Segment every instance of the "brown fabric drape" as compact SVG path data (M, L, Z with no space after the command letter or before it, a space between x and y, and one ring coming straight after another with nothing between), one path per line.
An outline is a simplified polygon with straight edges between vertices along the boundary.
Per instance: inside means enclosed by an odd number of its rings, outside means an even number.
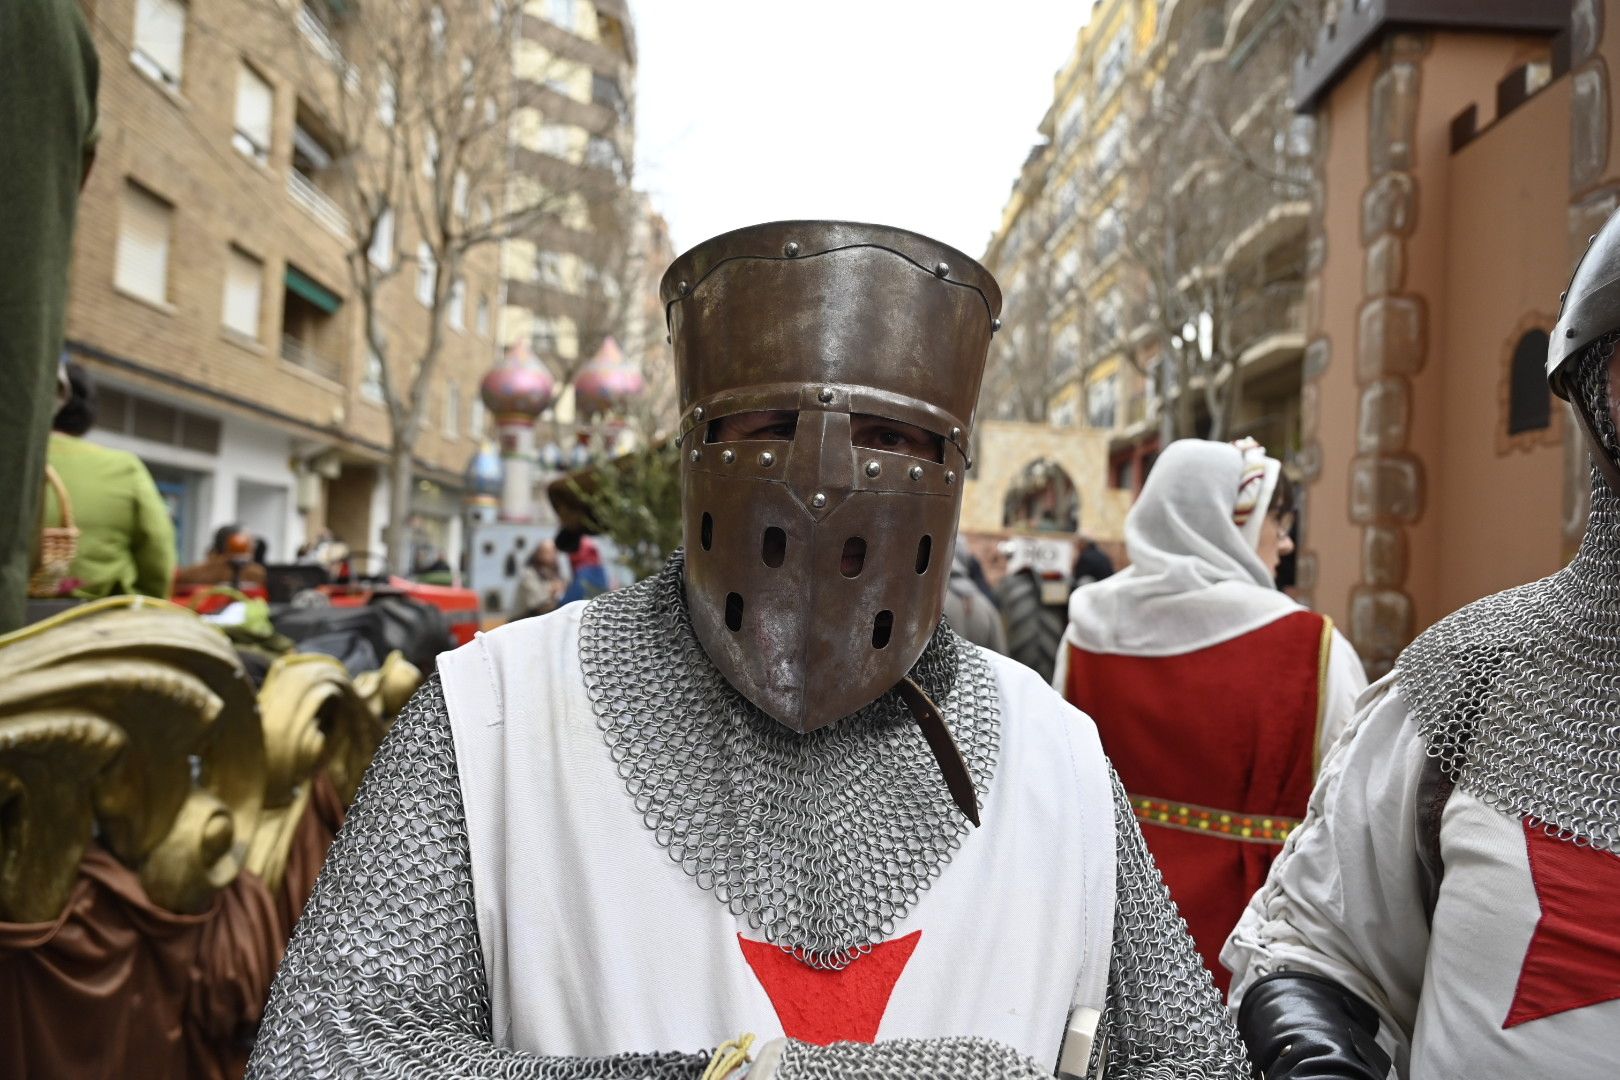
M286 938L275 902L256 875L242 872L203 915L181 915L159 909L148 900L135 874L99 846L87 851L70 901L56 922L24 925L0 923L0 1076L37 1078L152 1077L222 1080L240 1076Z
M283 941L288 940L313 890L316 879L332 843L345 818L346 807L324 768L314 779L310 802L296 830L284 872L283 885L275 901L283 929Z

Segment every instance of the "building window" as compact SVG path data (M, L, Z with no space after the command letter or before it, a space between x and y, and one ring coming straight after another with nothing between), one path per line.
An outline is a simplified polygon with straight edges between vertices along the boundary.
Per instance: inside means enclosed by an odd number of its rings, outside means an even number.
M423 306L431 308L435 299L437 267L432 249L425 241L419 244L417 256L416 298Z
M299 268L289 263L285 269L281 353L284 360L333 382L341 381L342 369L338 359L344 352L342 325L337 315L342 299Z
M1541 329L1532 329L1523 335L1515 348L1511 361L1508 416L1508 435L1548 429L1551 424L1551 395L1545 375L1545 363L1549 345L1549 335Z
M386 271L392 268L394 257L395 231L395 214L391 207L384 207L376 219L371 242L368 248L368 258L372 265L381 270Z
M476 332L482 336L488 336L490 329L490 309L487 297L481 296L478 301L476 315Z
M446 36L446 16L441 6L435 4L431 9L429 15L429 26L434 52L444 52Z
M173 210L172 205L131 181L126 186L122 203L115 269L115 285L121 291L158 304L167 303L167 268L170 246Z
M182 0L136 0L135 38L131 59L135 66L148 76L173 89L179 90L181 82L187 10Z
M542 153L572 161L573 157L573 141L571 129L567 125L544 124L539 132L537 149Z
M558 26L571 31L575 28L577 19L576 0L549 0L548 5L549 20Z
M493 202L485 195L478 200L478 224L485 228L493 223Z
M461 394L459 386L453 383L447 386L446 392L447 396L443 416L443 433L446 438L454 439L460 436L459 428L461 407Z
M274 104L273 88L250 66L243 62L238 69L237 92L233 145L238 151L262 164L268 163L271 146Z
M233 246L228 249L225 279L222 323L230 331L253 340L259 340L263 283L263 265L260 260Z
M469 209L469 182L465 171L457 170L453 181L452 202L453 209L458 218L466 219Z
M1117 395L1117 377L1113 374L1093 382L1087 387L1086 404L1088 425L1094 428L1109 429L1115 426Z
M377 109L379 121L386 127L392 127L397 120L398 95L397 86L388 69L384 67L379 73L377 96Z
M383 360L374 349L368 348L365 371L360 386L360 393L367 399L379 404L385 401L383 382Z
M536 252L533 271L534 280L553 288L562 288L564 280L564 276L561 252L541 250Z
M534 319L532 332L531 347L537 356L544 357L556 354L560 343L560 334L556 320L549 317L541 316Z
M448 318L451 328L461 332L465 330L466 285L463 279L457 278L452 283L448 299Z
M485 406L480 395L475 393L470 404L468 432L470 437L476 440L482 440L486 434L487 416Z

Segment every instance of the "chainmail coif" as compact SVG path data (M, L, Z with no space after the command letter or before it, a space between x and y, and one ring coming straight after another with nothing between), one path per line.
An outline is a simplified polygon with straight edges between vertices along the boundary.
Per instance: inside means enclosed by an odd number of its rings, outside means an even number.
M1431 754L1454 783L1502 813L1543 821L1551 834L1620 854L1620 500L1594 465L1590 517L1581 548L1569 566L1547 578L1485 598L1454 613L1421 635L1399 659L1400 686ZM1577 361L1572 391L1592 407L1601 440L1613 450L1618 440L1607 402L1607 361L1620 336L1617 332L1593 344Z
M659 576L596 599L581 616L580 661L600 727L637 811L680 869L770 940L815 968L840 969L887 938L952 856L969 827L949 797L937 764L914 718L895 692L887 693L858 713L805 735L787 729L737 692L708 659L690 625L682 588L683 554L677 550ZM942 623L910 674L941 709L983 800L990 786L999 744L999 693L987 659Z

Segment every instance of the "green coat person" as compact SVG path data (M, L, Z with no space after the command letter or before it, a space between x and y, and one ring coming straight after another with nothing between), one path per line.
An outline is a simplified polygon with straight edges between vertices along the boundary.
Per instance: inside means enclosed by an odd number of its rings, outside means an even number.
M105 447L55 431L49 437L48 460L66 488L75 524L80 531L77 553L68 575L74 582L71 595L86 600L117 594L137 594L165 598L170 595L176 562L175 536L169 511L145 465L134 454ZM44 524L61 525L61 509L55 492L47 485Z

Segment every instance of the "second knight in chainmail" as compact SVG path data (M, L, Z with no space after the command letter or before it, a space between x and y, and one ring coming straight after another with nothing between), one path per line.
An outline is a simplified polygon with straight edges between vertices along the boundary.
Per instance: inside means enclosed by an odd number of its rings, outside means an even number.
M1152 863L1090 723L1026 669L957 638L940 620L970 450L970 422L1001 297L991 275L957 250L900 229L835 222L783 222L744 229L706 242L676 260L661 284L678 370L685 546L654 579L497 630L446 656L380 749L290 945L252 1059L249 1076L694 1077L815 1078L1091 1076L1238 1080L1248 1069L1234 1032ZM747 1032L761 1037L750 1062L723 1045Z
M1620 394L1620 220L1611 218L1578 267L1552 340L1547 371L1553 391L1568 400L1593 454L1591 515L1579 554L1559 573L1466 606L1419 636L1370 695L1318 781L1308 813L1225 947L1244 1039L1268 1079L1313 1078L1543 1077L1594 1080L1616 1076L1620 1004L1620 940L1615 899L1620 893L1620 442L1615 435Z

